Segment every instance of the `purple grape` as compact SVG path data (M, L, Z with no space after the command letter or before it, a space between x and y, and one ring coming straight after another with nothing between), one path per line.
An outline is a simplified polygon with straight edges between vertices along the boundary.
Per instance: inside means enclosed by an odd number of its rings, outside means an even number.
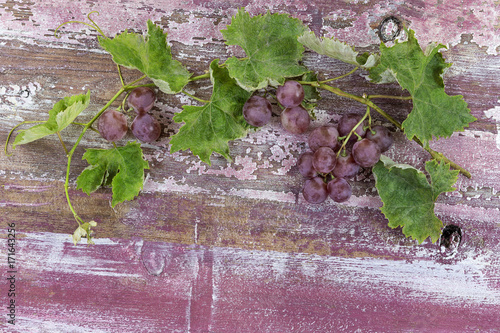
M310 203L318 204L324 202L328 196L327 186L321 177L314 177L305 181L303 189L303 195L305 200Z
M276 97L279 103L285 107L285 108L289 108L300 105L303 100L305 95L304 90L301 84L293 80L289 80L284 83L284 85L278 87L276 91Z
M342 202L346 201L351 197L352 193L352 189L350 184L343 178L336 178L334 179L328 183L327 188L328 193L331 199L332 199L336 202Z
M313 157L313 153L311 152L304 152L299 158L297 162L298 169L302 176L306 178L311 178L317 175L312 163Z
M101 114L98 120L97 128L102 137L107 140L112 142L117 141L123 138L127 132L128 129L127 122L125 115L115 110L107 110Z
M362 116L354 113L349 113L343 115L340 120L338 126L338 131L340 136L347 136L359 121L361 120ZM359 136L364 137L366 132L363 127L367 125L365 120L361 125L356 128L355 131ZM356 141L357 139L356 135L354 134L350 137L350 141Z
M310 119L308 112L301 106L294 106L296 107L287 108L282 112L281 117L281 121L284 128L288 131L295 134L301 134L308 130Z
M147 113L137 115L132 123L131 128L132 132L136 138L144 142L149 143L156 141L159 137L161 133L161 126L157 120Z
M341 178L351 178L358 174L360 170L360 166L356 162L353 157L350 152L344 156L343 154L340 154L337 159L337 163L332 173L334 177Z
M311 150L315 151L321 147L329 147L334 150L338 145L338 141L339 133L336 127L332 126L322 126L315 129L309 134L308 139L308 143Z
M153 106L156 99L156 95L153 89L146 87L138 87L133 89L127 97L127 101L129 108L134 108L135 112L139 114L146 113L151 110Z
M321 147L314 153L312 163L314 168L317 172L326 174L331 172L335 168L336 162L337 164L336 154L331 148L327 147Z
M391 132L385 127L377 125L377 126L372 127L372 131L367 131L365 138L366 138L376 143L379 147L382 153L386 151L392 146L393 142L393 140Z
M272 107L270 102L266 99L260 96L254 95L246 101L243 107L243 116L247 123L253 126L259 127L263 126L268 123L271 118L272 111Z
M379 146L374 142L370 140L365 138L355 143L352 149L352 153L353 157L357 164L363 167L371 167L377 163L380 159L381 153Z

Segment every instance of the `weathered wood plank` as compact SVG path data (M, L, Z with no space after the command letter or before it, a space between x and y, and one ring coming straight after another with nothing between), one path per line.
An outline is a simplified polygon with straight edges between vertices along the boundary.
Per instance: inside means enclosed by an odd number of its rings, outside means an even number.
M500 310L498 268L489 265L492 253L479 254L451 264L439 260L417 259L408 260L391 256L361 257L324 256L270 251L253 251L223 247L190 246L145 241L137 238L129 240L96 239L97 247L74 246L66 235L50 233L26 233L18 243L23 276L19 283L20 295L19 329L25 332L37 331L110 332L124 331L145 332L155 331L168 332L250 332L387 331L427 331L431 326L434 331L458 332L463 331L494 331L500 324L500 318L491 315Z
M298 155L307 148L303 137L284 133L276 116L265 128L231 144L232 163L214 155L209 167L187 152L169 154L169 136L180 128L171 118L185 104L197 104L184 96L160 95L153 111L165 128L160 140L144 149L151 166L143 192L138 199L110 208L110 190L103 189L89 197L75 189L75 178L87 164L80 159L85 147L107 147L95 132L86 135L72 162L70 195L81 217L98 221L96 246L72 245L70 235L76 226L63 193L66 159L56 136L17 148L12 157L0 157L0 224L17 223L19 264L18 332L152 332L256 332L419 331L495 331L500 325L497 315L500 309L500 89L498 82L500 71L498 20L500 9L498 2L447 1L434 3L418 1L295 1L191 1L180 4L170 1L67 2L55 0L47 2L8 1L0 4L0 142L5 142L9 130L23 120L45 119L54 102L65 96L92 90L91 106L81 117L88 120L120 87L115 65L96 43L96 32L76 23L63 27L60 40L53 36L56 25L69 20L83 20L92 9L101 13L93 18L109 37L128 28L144 31L147 18L159 23L168 31L173 53L196 74L202 74L214 58L225 59L239 50L225 46L220 33L240 5L251 12L282 11L304 20L314 31L359 45L359 50L377 50L379 41L374 29L386 15L396 15L415 31L422 46L434 40L449 44L443 55L453 64L444 77L449 94L462 94L478 121L465 131L431 145L471 171L473 179L459 178L456 192L439 197L435 213L445 222L460 225L464 238L456 256L444 259L438 246L427 241L420 246L405 238L399 229L391 230L381 214L372 176L367 173L358 178L352 199L343 204L308 205L300 194L303 181L293 166ZM312 127L336 121L345 111L364 112L359 104L325 93ZM396 132L396 144L388 154L393 159L422 168L429 155ZM340 88L353 93L405 94L394 85L372 87L360 73L338 82ZM348 72L352 67L308 52L303 63L330 78ZM412 107L409 101L379 100L375 102L401 122ZM188 91L206 99L210 94L208 81L190 85ZM74 142L79 129L74 126L62 134L67 145ZM123 70L127 82L139 77L136 71ZM2 292L2 305L8 297Z

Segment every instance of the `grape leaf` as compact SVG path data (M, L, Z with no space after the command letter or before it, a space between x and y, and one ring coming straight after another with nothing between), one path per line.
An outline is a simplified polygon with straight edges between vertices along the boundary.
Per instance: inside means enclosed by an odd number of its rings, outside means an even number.
M434 214L435 203L440 193L454 191L453 185L457 181L459 171L451 170L449 164L438 163L434 160L427 161L425 169L430 176L431 182L429 183L424 173L406 164L397 164L383 155L380 161L373 167L376 183L376 187L383 203L381 211L389 221L388 225L392 228L403 227L402 231L406 237L412 237L421 243L430 236L432 242L436 242L440 235L443 223Z
M357 52L349 45L334 38L320 38L316 36L314 32L309 30L300 35L297 40L305 46L319 54L328 56L335 59L357 66L365 68L370 68L376 66L379 61L379 55L364 53L361 55Z
M87 94L83 94L66 97L56 103L49 112L49 119L45 122L24 130L19 131L13 144L13 149L17 145L25 144L42 138L49 135L54 134L61 131L73 122L80 113L88 107L90 100L90 90Z
M416 137L425 143L435 138L448 137L456 131L462 131L472 122L476 120L470 113L467 104L460 95L451 96L446 94L442 77L443 70L452 64L445 63L442 55L439 51L444 45L432 45L423 52L414 35L414 31L409 30L407 41L388 47L382 44L380 48L381 52L381 63L370 70L370 78L376 82L383 82L389 77L394 76L402 88L409 91L413 99L413 108L407 118L402 124L405 133L409 139Z
M146 38L136 33L132 33L124 32L111 39L99 37L99 43L105 50L111 54L114 62L125 67L139 70L146 75L165 93L178 93L189 81L191 75L179 61L173 59L171 52L166 40L167 34L163 33L162 29L150 20L147 21L148 33Z
M306 28L300 20L284 14L266 14L251 17L244 9L240 9L225 30L221 30L227 45L240 45L248 56L242 59L231 57L225 63L229 71L229 75L236 80L241 87L249 91L265 88L270 84L274 86L283 84L286 78L300 76L308 70L299 64L304 50L303 46L297 41L297 37L303 33Z
M92 221L88 222L86 222L79 226L77 228L74 232L72 236L73 241L75 246L78 244L82 237L86 237L87 238L87 242L89 245L95 243L92 241L91 228L92 227L96 227L98 222Z
M189 149L203 161L210 164L210 157L212 152L216 152L230 160L228 141L240 138L246 135L249 126L244 119L242 113L243 106L246 101L251 95L251 93L243 89L230 77L227 69L218 66L218 58L210 63L210 73L213 86L213 92L210 101L206 104L202 106L183 106L183 111L174 116L174 121L179 123L183 122L185 123L175 135L173 135L170 141L171 147L171 152Z
M112 185L112 207L121 202L127 200L131 200L138 195L143 186L144 176L144 169L149 169L148 162L144 160L142 150L140 144L135 142L128 142L126 146L107 149L87 149L82 158L87 160L90 165L84 170L77 179L77 188L88 194L95 191L102 185Z

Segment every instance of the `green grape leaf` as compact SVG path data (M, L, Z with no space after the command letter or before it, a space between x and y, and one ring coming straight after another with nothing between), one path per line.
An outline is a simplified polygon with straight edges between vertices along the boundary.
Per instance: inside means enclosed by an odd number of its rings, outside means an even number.
M450 96L445 91L442 75L444 70L452 64L445 63L442 54L438 51L445 46L433 44L423 52L414 35L414 31L409 30L407 41L388 47L382 44L380 48L381 52L381 63L370 70L370 78L376 82L388 82L391 77L395 78L402 88L408 90L413 100L413 108L407 118L402 124L405 133L409 139L416 137L425 143L435 138L451 136L455 131L462 131L472 122L476 120L471 114L467 104L460 95Z
M87 149L82 158L87 160L90 165L83 171L77 179L77 188L88 194L93 192L103 185L112 185L112 207L119 203L132 199L138 195L143 186L144 176L144 169L149 169L148 162L144 160L143 153L140 144L135 142L128 142L126 146L107 149Z
M245 136L250 127L243 118L242 111L243 106L246 101L251 95L251 93L243 89L230 77L227 69L218 66L218 58L210 63L210 73L213 86L213 92L210 101L206 104L202 106L183 106L183 111L175 115L173 119L178 123L184 122L185 123L175 135L173 135L170 141L171 147L171 152L189 149L205 163L210 164L210 157L212 152L216 152L230 160L228 141L237 139Z
M334 38L318 38L314 32L309 30L305 32L300 36L298 37L298 41L305 46L319 54L328 56L335 59L357 66L364 68L370 68L376 66L379 62L380 59L378 55L374 54L364 53L360 55L349 45Z
M115 36L113 39L99 37L99 43L105 50L111 54L114 62L125 67L139 70L150 78L159 89L166 93L179 93L189 81L191 75L187 69L178 61L172 58L171 51L166 39L167 33L164 34L162 28L156 25L151 20L147 20L148 33L146 38L136 33L124 32Z
M44 137L61 131L73 122L80 113L88 107L90 100L90 90L85 94L75 95L66 97L56 103L49 112L49 119L45 122L24 130L19 131L13 144L13 149L17 145L21 145L40 139Z
M431 237L431 242L436 242L440 236L443 224L434 213L435 202L441 193L454 191L453 186L457 180L459 171L450 170L450 164L439 163L435 160L428 161L425 168L430 177L430 184L424 173L406 164L397 164L383 155L380 160L373 168L377 189L383 204L381 211L389 221L388 225L392 228L403 227L402 231L406 237L411 237L422 243L427 237Z
M266 14L251 17L244 9L240 9L225 30L221 30L227 45L240 45L248 56L242 59L231 57L225 63L229 71L229 75L236 80L241 87L249 91L265 88L270 84L274 86L282 85L286 78L300 76L306 72L307 68L299 64L304 51L303 46L297 41L297 37L303 33L306 28L300 20L284 14Z

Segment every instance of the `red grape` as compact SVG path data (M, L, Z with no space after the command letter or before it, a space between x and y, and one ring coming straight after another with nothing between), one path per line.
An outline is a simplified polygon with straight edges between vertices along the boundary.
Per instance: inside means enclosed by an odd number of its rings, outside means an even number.
M149 143L156 141L159 137L161 133L161 126L157 120L147 113L137 115L132 124L131 127L132 132L136 138L144 142Z
M107 110L101 114L98 120L97 128L102 137L107 140L112 142L117 141L123 138L128 130L127 121L125 115L115 110Z
M331 148L327 147L321 147L314 153L312 163L314 167L317 172L326 174L331 172L335 167L337 161L336 154Z
M340 120L338 126L338 131L340 136L347 136L360 120L361 120L362 116L354 113L349 113L343 115ZM367 125L365 120L362 124L356 127L355 131L359 136L364 137L366 132L363 127ZM357 139L356 135L354 134L350 137L350 141L356 141Z
M327 186L321 177L314 177L305 181L303 189L303 196L307 202L312 203L318 204L324 202L328 196Z
M289 108L300 105L303 100L305 95L304 90L302 86L299 82L293 80L289 80L284 83L284 85L278 87L276 91L276 97L279 103L285 107L285 108Z
M243 107L243 116L247 123L253 126L259 127L263 126L268 123L271 118L272 110L272 106L268 100L260 96L254 95L246 101Z
M351 197L352 193L352 189L349 183L343 178L336 178L334 179L328 183L327 188L328 193L331 199L332 199L336 202L343 202L347 200Z
M281 121L284 128L288 131L295 134L300 134L304 133L308 129L310 122L310 118L308 113L303 107L299 106L294 106L296 107L287 108L282 112L281 117Z
M351 178L358 174L360 170L360 166L356 162L350 152L345 155L340 154L337 159L337 163L332 173L334 177L341 178Z
M338 140L339 134L337 128L333 126L322 126L315 129L309 134L308 139L308 143L311 150L315 151L321 147L329 147L334 150L338 144L337 138Z
M390 131L385 127L377 125L377 126L372 127L372 131L367 131L365 138L366 138L376 143L379 147L382 153L386 151L391 147L393 143L393 139Z
M134 109L136 113L140 114L145 113L151 110L153 106L156 99L156 95L153 89L146 87L137 87L132 90L128 96L127 99L128 106Z
M355 143L352 149L352 153L353 157L357 164L363 167L371 167L377 163L380 159L381 153L379 146L374 142L365 138Z
M299 158L297 162L298 169L302 176L306 178L311 178L317 175L312 163L313 157L313 153L311 152L304 152Z

